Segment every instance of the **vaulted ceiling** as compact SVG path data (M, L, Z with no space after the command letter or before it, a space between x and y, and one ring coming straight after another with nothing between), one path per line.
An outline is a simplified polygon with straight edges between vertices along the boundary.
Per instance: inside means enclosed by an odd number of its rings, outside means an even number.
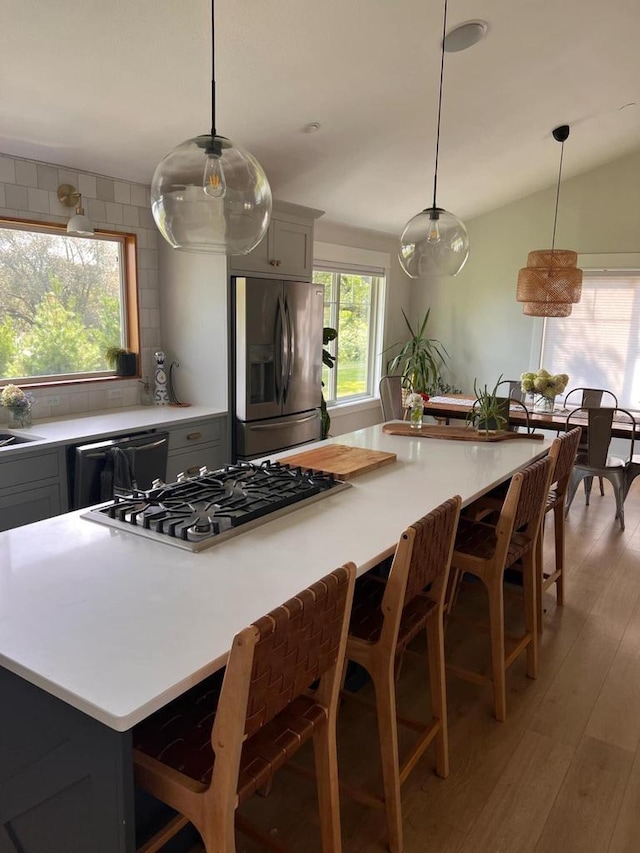
M250 150L264 166L276 197L326 210L326 219L394 233L431 201L443 3L435 0L216 0L217 130ZM549 133L557 124L568 123L573 128L565 149L564 177L576 174L640 147L640 8L635 0L449 0L449 27L480 17L490 25L486 38L468 51L446 55L438 203L465 219L556 182L560 148ZM0 151L149 184L157 161L174 145L210 128L210 0L0 0ZM308 122L320 122L317 134L301 132Z

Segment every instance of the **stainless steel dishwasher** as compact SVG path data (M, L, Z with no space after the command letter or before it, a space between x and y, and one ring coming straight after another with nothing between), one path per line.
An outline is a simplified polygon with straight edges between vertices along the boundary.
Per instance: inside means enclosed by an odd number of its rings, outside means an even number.
M133 489L149 489L155 479L164 480L166 476L169 433L165 432L146 432L128 436L118 436L112 439L69 448L68 460L70 476L69 490L71 509L87 507L112 499L116 491L129 491Z

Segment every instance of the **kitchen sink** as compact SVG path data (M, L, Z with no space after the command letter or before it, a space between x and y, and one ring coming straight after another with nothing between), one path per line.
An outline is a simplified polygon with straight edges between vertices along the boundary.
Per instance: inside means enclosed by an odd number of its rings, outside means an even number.
M11 431L0 431L0 450L16 446L18 444L26 443L38 440L40 436L27 436Z

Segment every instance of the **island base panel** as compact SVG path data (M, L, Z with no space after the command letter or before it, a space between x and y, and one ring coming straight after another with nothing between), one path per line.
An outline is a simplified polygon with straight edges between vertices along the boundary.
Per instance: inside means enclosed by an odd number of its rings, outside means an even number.
M134 808L131 735L114 731L6 670L0 668L0 851L28 853L131 853L135 850Z

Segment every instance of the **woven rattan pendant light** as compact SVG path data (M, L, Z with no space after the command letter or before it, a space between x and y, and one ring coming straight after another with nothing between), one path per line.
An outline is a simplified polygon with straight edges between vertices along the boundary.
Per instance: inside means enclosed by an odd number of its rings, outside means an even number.
M523 312L527 316L564 317L571 315L572 305L580 301L582 282L582 270L577 268L577 253L570 250L555 249L555 244L564 144L569 135L570 129L568 125L556 127L552 132L554 139L562 143L556 197L552 242L551 250L540 250L529 252L527 266L519 271L517 286L517 300L524 303Z

